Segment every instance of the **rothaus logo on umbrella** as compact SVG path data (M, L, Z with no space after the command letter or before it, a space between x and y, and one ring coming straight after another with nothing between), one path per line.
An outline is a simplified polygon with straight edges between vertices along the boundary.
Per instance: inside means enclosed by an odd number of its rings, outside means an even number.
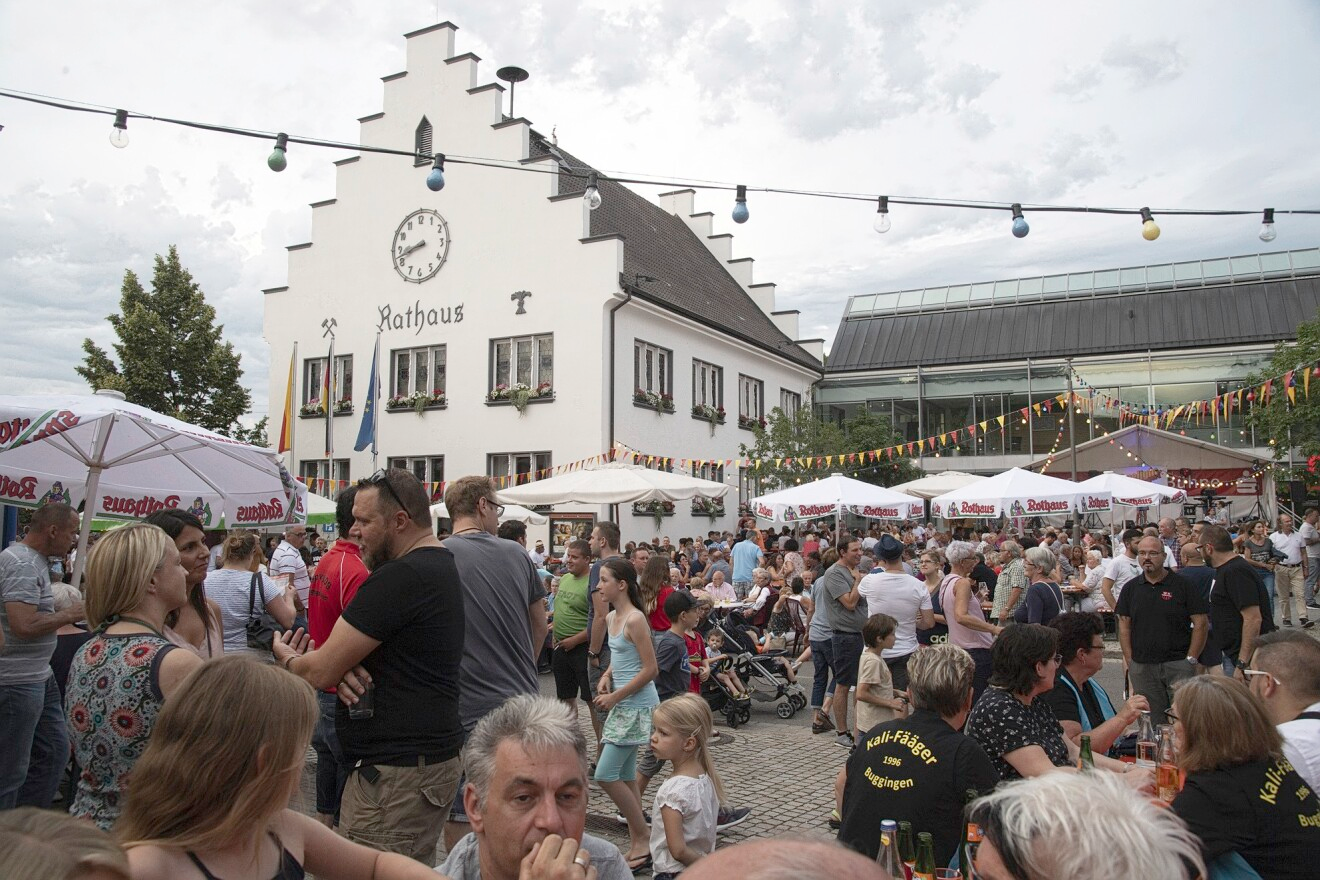
M47 412L35 421L25 418L16 418L0 422L0 448L9 448L44 439L55 434L64 432L80 424L80 417L67 410Z

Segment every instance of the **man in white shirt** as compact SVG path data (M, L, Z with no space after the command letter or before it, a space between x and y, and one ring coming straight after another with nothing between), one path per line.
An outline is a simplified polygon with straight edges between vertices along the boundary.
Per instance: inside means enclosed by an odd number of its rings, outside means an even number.
M1116 552L1101 582L1101 590L1108 607L1112 610L1117 608L1117 600L1124 585L1129 581L1141 574L1141 568L1136 556L1136 546L1144 536L1143 529L1131 528L1122 533L1122 552Z
M1282 558L1275 567L1275 590L1278 600L1282 626L1291 626L1293 598L1297 599L1299 625L1308 629L1315 625L1309 620L1304 593L1303 584L1308 572L1308 560L1305 542L1301 533L1294 530L1292 517L1287 514L1280 514L1278 530L1270 535L1271 543Z
M547 558L547 554L545 550L544 542L538 539L535 543L534 549L529 551L529 557L538 568L544 567Z
M307 539L306 527L295 523L286 530L283 539L272 554L268 567L269 574L282 586L292 585L296 594L296 602L294 628L306 628L307 606L310 578L305 562L300 551Z
M865 600L869 614L886 613L897 621L894 646L882 651L882 656L892 675L894 688L906 691L908 684L907 661L918 648L916 628L931 629L935 622L930 593L923 583L905 572L902 560L904 546L891 535L885 534L879 540L876 549L881 568L873 571L862 578L857 590Z
M1317 580L1320 575L1320 528L1317 528L1317 523L1320 519L1320 510L1314 507L1307 507L1304 513L1303 522L1299 530L1306 545L1307 569L1304 586L1305 596L1305 603L1308 608L1320 608L1315 602L1315 591Z
M1251 689L1263 702L1266 712L1284 738L1283 750L1290 763L1313 790L1320 786L1320 643L1304 633L1280 630L1261 637L1257 643L1251 667L1244 671Z

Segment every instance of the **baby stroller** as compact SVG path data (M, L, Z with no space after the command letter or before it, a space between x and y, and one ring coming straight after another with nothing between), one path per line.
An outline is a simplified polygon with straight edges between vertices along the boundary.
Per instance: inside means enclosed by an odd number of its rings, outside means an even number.
M750 720L750 711L751 699L743 697L730 691L715 675L711 675L707 680L701 683L701 695L713 713L721 713L729 727L734 729Z
M796 712L807 706L808 701L802 688L795 683L790 683L780 670L782 663L788 663L786 652L775 650L758 653L758 646L747 630L752 627L738 611L732 611L722 621L716 623L722 633L733 657L733 671L744 684L752 699L758 702L775 703L776 714L783 719L792 718Z

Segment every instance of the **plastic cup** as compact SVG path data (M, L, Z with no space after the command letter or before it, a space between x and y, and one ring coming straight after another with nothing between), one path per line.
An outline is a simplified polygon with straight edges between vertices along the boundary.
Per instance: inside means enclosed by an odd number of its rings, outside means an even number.
M350 706L348 710L349 718L353 720L363 720L372 718L374 714L374 682L370 682L363 693L359 695L358 701Z
M945 868L937 868L935 874L936 880L962 880L963 874L959 869Z

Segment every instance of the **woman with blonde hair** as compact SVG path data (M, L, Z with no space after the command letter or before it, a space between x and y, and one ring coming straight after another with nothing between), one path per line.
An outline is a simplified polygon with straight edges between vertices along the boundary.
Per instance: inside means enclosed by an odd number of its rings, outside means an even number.
M253 532L233 531L226 536L220 558L221 566L209 574L206 581L208 596L219 607L223 633L224 653L260 653L247 645L247 622L264 609L284 628L291 628L294 618L293 603L284 589L254 567L260 550L258 536Z
M187 575L174 542L158 527L144 523L121 526L106 533L90 552L86 570L85 615L95 634L77 653L71 664L66 696L66 716L75 759L81 770L70 812L108 830L115 824L121 808L122 790L147 744L163 703L176 691L185 677L203 662L194 652L176 649L164 635L166 615L188 603Z
M1197 834L1208 862L1237 855L1261 876L1281 880L1315 877L1315 856L1320 853L1320 801L1282 754L1282 736L1268 718L1262 705L1243 683L1229 677L1201 676L1184 681L1175 691L1173 708L1166 713L1173 720L1180 768L1187 776L1182 790L1173 801L1172 810ZM1248 669L1247 676L1269 674Z
M319 878L359 878L435 880L438 875L431 868L399 854L380 852L348 841L314 819L285 807L299 786L305 755L319 711L312 687L278 667L234 655L205 664L188 679L160 717L116 832L127 853L135 880L165 880L200 876L209 880L285 880L313 873Z
M109 835L90 824L63 813L31 807L25 807L0 812L0 859L6 880L130 880L129 865L123 852Z

